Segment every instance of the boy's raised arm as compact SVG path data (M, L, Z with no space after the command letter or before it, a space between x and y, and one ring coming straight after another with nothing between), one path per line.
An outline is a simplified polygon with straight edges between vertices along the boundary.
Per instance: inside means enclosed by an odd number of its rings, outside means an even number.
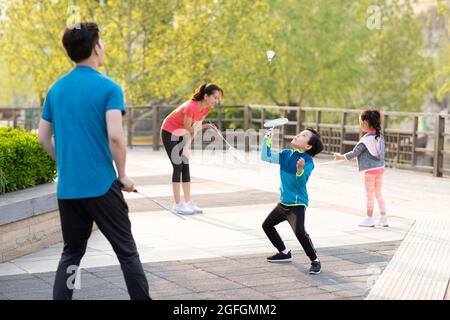
M261 151L261 160L266 162L279 164L280 153L278 152L272 152L271 150L272 136L272 132L270 131L264 136Z

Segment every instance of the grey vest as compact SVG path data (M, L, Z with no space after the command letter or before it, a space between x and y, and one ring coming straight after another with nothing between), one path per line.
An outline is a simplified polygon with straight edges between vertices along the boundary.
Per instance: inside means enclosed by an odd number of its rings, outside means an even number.
M356 157L358 165L358 170L361 172L367 171L373 169L384 168L385 164L385 144L384 139L381 135L378 139L375 139L375 134L366 134L358 143L353 150L345 154L344 155L347 160L350 160Z

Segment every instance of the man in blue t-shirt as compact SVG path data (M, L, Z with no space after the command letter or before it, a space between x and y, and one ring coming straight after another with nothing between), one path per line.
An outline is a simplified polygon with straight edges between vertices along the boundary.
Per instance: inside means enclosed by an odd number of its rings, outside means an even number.
M147 281L131 231L131 225L128 215L128 207L121 190L132 192L134 188L134 182L126 176L126 147L122 125L122 116L125 111L122 88L97 70L104 62L104 46L99 36L98 26L94 23L82 23L65 30L62 41L68 55L76 64L75 68L55 82L47 93L39 126L39 140L44 149L57 161L58 180L57 185L57 194L64 244L64 248L56 274L53 292L53 299L71 299L73 294L73 285L68 281L74 266L78 267L85 252L94 221L111 244L120 262L131 299L150 299Z

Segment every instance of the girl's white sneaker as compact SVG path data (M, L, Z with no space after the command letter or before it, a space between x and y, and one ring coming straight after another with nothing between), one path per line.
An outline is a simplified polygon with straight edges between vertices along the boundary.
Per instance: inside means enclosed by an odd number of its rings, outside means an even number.
M364 227L374 227L375 225L374 219L372 217L368 217L364 219L359 225L359 226Z
M389 226L387 217L385 216L381 216L378 222L378 225L383 227L387 227Z
M195 212L193 213L203 213L203 209L199 208L192 199L187 203L186 202L186 206L192 210Z
M193 209L192 209L186 205L185 204L185 203L180 201L178 204L173 205L173 210L177 213L183 215L190 215L194 214L194 213Z

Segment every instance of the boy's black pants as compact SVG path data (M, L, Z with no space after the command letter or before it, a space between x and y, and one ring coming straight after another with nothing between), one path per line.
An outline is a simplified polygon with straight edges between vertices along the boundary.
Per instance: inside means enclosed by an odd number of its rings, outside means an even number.
M316 252L309 236L305 229L304 223L305 221L305 206L301 205L297 206L286 206L280 203L279 203L266 218L262 226L264 231L273 245L281 252L286 249L285 245L275 227L278 224L284 221L288 220L289 223L305 252L311 261L317 258Z

